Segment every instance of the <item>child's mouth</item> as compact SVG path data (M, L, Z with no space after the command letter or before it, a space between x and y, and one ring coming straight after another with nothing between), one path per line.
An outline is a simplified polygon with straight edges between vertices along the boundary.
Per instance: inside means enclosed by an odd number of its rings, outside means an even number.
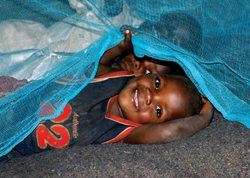
M138 102L138 89L136 89L135 92L133 99L134 99L135 106L137 109L138 110L139 109Z

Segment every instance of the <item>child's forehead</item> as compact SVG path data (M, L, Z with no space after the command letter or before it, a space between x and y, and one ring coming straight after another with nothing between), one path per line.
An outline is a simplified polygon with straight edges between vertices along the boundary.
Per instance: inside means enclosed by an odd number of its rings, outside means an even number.
M169 84L176 88L178 88L182 90L184 89L184 91L186 87L184 79L183 80L182 76L173 75L163 74L159 74L159 77L160 75L163 81L164 79L164 83Z

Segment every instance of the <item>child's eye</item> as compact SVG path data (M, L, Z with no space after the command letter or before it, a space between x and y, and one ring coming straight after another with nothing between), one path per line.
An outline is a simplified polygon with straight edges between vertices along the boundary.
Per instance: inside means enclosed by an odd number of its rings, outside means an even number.
M150 75L151 73L151 71L147 69L146 71L146 75Z
M162 111L160 107L158 106L156 108L156 112L159 119L161 117Z
M155 85L156 89L159 89L160 85L160 80L157 76L156 78Z

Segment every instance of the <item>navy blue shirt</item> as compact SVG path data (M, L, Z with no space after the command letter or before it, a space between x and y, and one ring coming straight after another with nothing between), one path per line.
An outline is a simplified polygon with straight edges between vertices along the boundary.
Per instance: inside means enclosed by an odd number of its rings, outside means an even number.
M23 141L16 146L10 153L13 157L17 157L45 151L57 148L61 148L74 145L77 146L82 146L90 144L115 143L128 135L132 130L140 125L140 124L112 115L109 112L115 99L119 93L133 76L130 72L125 71L121 71L109 75L105 75L95 79L80 92L75 98L68 102L63 111L57 118L50 120L42 121L34 131ZM50 110L54 110L52 105L48 104L43 108L42 114L49 114Z

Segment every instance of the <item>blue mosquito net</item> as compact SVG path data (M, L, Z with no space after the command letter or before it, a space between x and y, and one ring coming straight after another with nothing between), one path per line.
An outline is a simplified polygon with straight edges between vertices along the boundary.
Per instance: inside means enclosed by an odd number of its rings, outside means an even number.
M129 29L136 35L132 37L135 55L139 57L148 56L159 60L177 62L193 82L201 93L207 97L215 107L227 120L239 122L250 128L250 39L250 2L246 0L146 0L31 0L2 0L0 6L1 15L0 24L0 60L1 92L0 107L0 156L7 154L11 149L31 133L41 121L57 117L62 111L67 102L79 93L94 77L97 70L99 60L105 51L115 46L124 38L123 33L125 29ZM48 112L44 108L49 101L53 109ZM178 33L182 35L188 34L181 39L175 38ZM61 82L65 85L56 85Z

